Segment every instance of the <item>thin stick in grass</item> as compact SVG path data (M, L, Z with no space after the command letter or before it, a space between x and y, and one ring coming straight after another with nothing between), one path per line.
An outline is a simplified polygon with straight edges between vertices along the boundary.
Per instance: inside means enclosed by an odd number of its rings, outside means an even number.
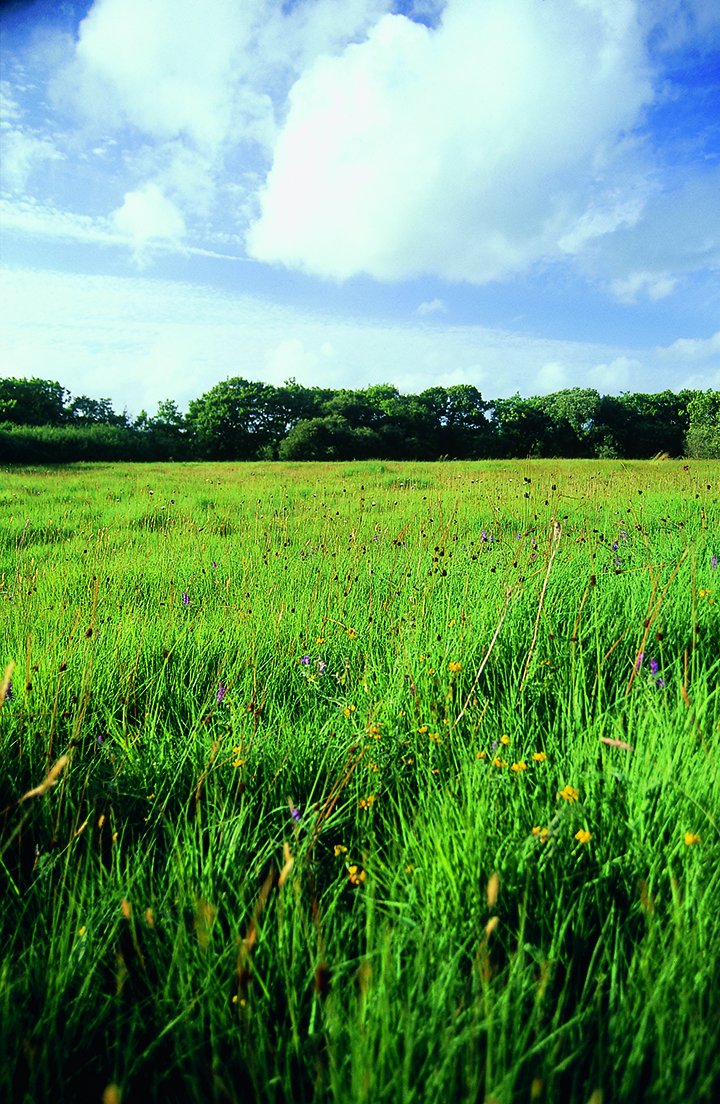
M543 584L541 590L532 639L525 663L518 693L522 693L527 678L539 631L539 626L549 579L554 560L559 546L559 542L562 534L562 528L557 520L553 520L550 538L550 546L551 550Z

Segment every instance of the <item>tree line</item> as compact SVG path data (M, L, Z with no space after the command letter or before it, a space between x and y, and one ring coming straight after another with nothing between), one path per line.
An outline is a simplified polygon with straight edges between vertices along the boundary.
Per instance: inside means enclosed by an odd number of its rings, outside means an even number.
M74 396L57 382L39 379L0 379L0 461L20 463L57 463L84 460L341 460L386 459L407 460L519 458L534 457L646 459L663 453L676 457L720 458L720 391L683 390L677 393L603 395L591 388L568 388L548 395L485 400L474 385L434 386L416 395L400 393L393 385L379 384L356 390L305 387L290 379L282 387L236 377L220 382L190 404L184 415L172 398L162 401L153 417L142 411L137 417L115 412L109 399Z

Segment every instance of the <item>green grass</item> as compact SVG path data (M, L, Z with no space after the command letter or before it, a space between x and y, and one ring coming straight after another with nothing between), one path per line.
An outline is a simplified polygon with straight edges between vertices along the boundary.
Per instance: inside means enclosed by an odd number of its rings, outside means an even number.
M80 1099L138 1101L495 1101L710 1101L720 1090L720 576L718 463L497 462L472 464L78 466L61 470L4 470L0 482L0 671L12 663L12 692L0 709L1 782L0 1097L25 1102Z

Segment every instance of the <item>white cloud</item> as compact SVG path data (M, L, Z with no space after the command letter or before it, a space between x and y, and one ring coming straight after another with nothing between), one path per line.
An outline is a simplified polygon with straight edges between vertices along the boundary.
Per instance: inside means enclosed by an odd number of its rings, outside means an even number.
M37 202L30 198L20 198L15 200L5 199L0 200L0 218L5 232L13 231L36 237L55 239L95 245L118 244L122 241L110 226L107 220L71 212Z
M666 175L665 190L652 195L647 201L642 219L618 228L613 234L592 244L580 261L581 271L601 280L617 298L630 304L645 296L654 302L667 297L692 273L704 272L711 277L720 270L720 167L693 166L680 168Z
M666 389L676 389L674 382L657 385L651 381L652 368L638 358L628 355L618 355L606 362L598 363L592 366L588 374L588 384L604 394L617 394L623 391L641 391L654 392Z
M580 342L541 340L486 327L449 325L440 320L430 328L420 321L398 325L325 317L243 295L139 277L66 276L57 273L0 269L0 297L3 303L3 329L0 335L0 358L6 375L57 379L75 394L110 395L116 409L153 410L160 399L173 396L182 406L232 374L279 384L293 374L303 385L358 388L387 381L412 394L437 384L469 383L479 387L486 398L544 393L565 386L593 386L610 395L623 390L656 392L666 389L717 387L720 379L720 332L711 339L683 339L666 347L626 348Z
M639 271L614 280L610 285L613 293L619 300L628 303L636 302L638 297L642 293L646 294L651 300L656 301L666 297L674 290L678 282L676 278L667 273L654 273Z
M416 311L418 315L423 316L447 313L448 307L446 301L440 298L434 298L434 299L420 303Z
M39 134L24 124L21 109L14 95L9 81L3 79L0 83L0 142L2 146L2 157L0 161L0 188L4 191L19 193L24 192L33 173L45 167L48 162L61 160L63 156L49 137Z
M288 117L276 143L272 168L260 196L260 215L247 235L248 250L252 256L339 280L361 272L386 281L433 274L449 280L486 281L505 277L573 247L573 234L582 242L639 216L643 192L618 196L618 187L640 182L632 167L638 153L622 139L653 95L633 0L485 0L449 0L440 25L434 31L399 15L383 17L362 43L349 45L340 56L322 57L292 87Z
M659 349L658 353L669 360L685 363L693 363L716 360L720 359L720 331L718 331L707 339L678 339L669 346L663 349Z
M2 159L0 163L0 185L2 189L18 193L24 192L33 173L43 168L50 162L62 159L62 155L49 139L32 135L21 129L7 126L0 128L0 140L2 144Z
M137 260L142 261L149 246L159 242L168 242L177 246L186 234L185 222L180 211L165 195L156 183L150 182L141 189L126 193L122 206L113 213L111 220L115 229L132 244L134 254Z
M180 139L211 156L221 156L227 144L245 138L270 148L275 135L274 98L281 103L291 80L322 53L333 52L364 33L387 6L387 0L307 0L287 8L274 0L216 0L203 4L191 0L96 0L80 26L75 54L53 85L56 97L98 123L128 124L157 140Z
M567 387L572 385L571 381L568 377L567 365L553 360L542 365L536 376L536 388L541 393L550 393Z

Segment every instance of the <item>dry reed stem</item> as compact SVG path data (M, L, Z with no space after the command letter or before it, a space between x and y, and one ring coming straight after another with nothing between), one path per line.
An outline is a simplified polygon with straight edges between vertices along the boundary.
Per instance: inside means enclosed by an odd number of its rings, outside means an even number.
M62 774L70 762L70 758L68 754L63 754L54 764L43 781L37 786L26 792L18 801L21 803L30 798L42 795L56 784Z
M476 673L465 701L460 711L450 729L451 732L458 724L464 715L472 699L478 683L486 666L497 640L509 608L510 599L512 594L512 588L509 588L506 593L505 602L501 615L487 650Z
M0 682L0 709L5 701L7 692L9 688L15 665L12 661L7 664Z
M563 530L557 520L553 519L550 541L551 550L546 571L541 590L532 639L525 663L518 693L522 693L529 671L530 665L537 641L541 616L550 575Z
M608 746L614 747L632 752L633 750L633 746L624 741L616 739L604 737L600 736L598 740Z
M284 864L280 872L278 880L278 888L282 887L287 879L294 865L294 860L288 843L284 840L283 845L283 850Z

